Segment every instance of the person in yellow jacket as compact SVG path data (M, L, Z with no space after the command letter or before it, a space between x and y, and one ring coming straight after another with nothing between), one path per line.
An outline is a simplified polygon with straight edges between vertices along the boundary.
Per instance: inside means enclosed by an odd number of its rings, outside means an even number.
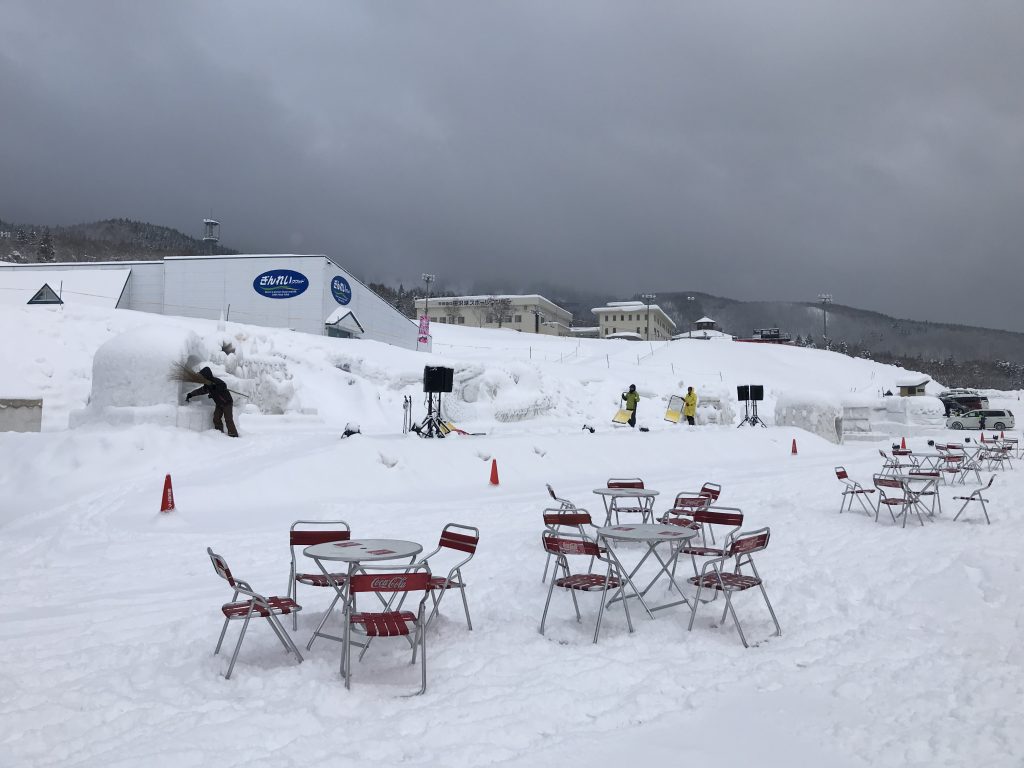
M636 389L636 384L631 384L628 391L623 393L621 398L625 403L625 409L631 414L628 423L630 426L635 428L636 424L636 409L640 396Z
M694 391L693 387L689 387L687 393L684 397L684 407L683 414L689 426L695 425L695 417L698 398Z

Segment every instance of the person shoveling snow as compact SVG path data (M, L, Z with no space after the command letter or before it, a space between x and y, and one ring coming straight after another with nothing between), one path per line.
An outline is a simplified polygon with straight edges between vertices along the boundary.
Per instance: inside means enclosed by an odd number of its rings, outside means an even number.
M214 402L213 427L219 431L224 432L223 420L227 426L227 434L232 437L239 437L233 419L233 399L224 381L215 377L209 367L204 367L198 372L196 381L206 381L203 385L186 395L186 401L190 401L193 397L205 394Z

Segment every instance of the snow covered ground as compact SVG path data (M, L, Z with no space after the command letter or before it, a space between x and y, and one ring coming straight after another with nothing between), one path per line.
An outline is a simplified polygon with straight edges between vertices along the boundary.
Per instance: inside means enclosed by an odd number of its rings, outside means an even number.
M0 396L43 396L45 404L42 434L0 433L0 534L5 592L0 637L0 766L207 766L348 764L574 766L713 760L717 765L1019 766L1024 759L1021 558L1024 519L1014 503L1024 489L1019 470L1000 472L989 496L993 526L953 520L953 489L942 489L945 514L924 528L875 524L861 513L838 514L837 463L865 482L880 464L874 443L838 446L796 428L669 425L660 418L667 397L690 385L725 398L737 383L764 383L769 401L795 390L838 396L887 388L906 371L821 351L756 345L686 342L655 344L543 338L510 332L437 327L433 355L267 329L96 309L0 308L3 337ZM635 476L663 493L655 509L664 509L673 493L711 481L723 484L722 503L743 508L746 528L772 526L772 542L758 560L784 634L777 639L758 595L738 596L736 608L755 647L744 650L731 624L716 629L717 611L702 611L687 634L688 611L672 609L650 620L634 609L634 635L615 606L606 613L600 644L590 643L598 597L582 594L583 624L576 624L568 595L554 594L546 637L536 632L546 592L539 539L546 484L595 512L602 507L592 491L612 476ZM284 594L288 571L287 526L297 518L346 519L357 537L407 537L431 549L444 523L460 521L481 528L481 547L466 572L475 631L468 632L454 594L428 635L429 691L409 699L419 680L401 641L380 641L356 668L350 692L338 677L338 647L320 640L298 666L261 622L250 629L231 681L222 679L228 658L211 656L229 589L213 572L204 549L210 545L261 592ZM283 402L280 415L240 414L241 439L145 424L67 429L69 412L83 408L90 393L93 352L114 335L149 323L191 329L204 340L215 366L232 364L240 387L257 378ZM430 441L401 436L402 397L412 395L420 418L420 375L427 362L454 365L458 392L449 400L460 427L485 435ZM608 424L622 390L633 382L641 392L640 433ZM300 589L300 649L330 601L324 590ZM177 511L157 513L164 474L173 474ZM340 428L357 421L365 433L339 441ZM490 459L498 461L501 486L488 485ZM238 348L232 361L219 351L222 340Z

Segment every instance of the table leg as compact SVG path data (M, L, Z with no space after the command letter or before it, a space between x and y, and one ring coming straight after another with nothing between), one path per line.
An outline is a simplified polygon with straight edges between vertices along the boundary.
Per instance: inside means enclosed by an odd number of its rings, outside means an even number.
M658 561L660 566L660 570L654 577L641 594L646 595L649 591L659 580L663 572L668 577L671 587L674 587L680 595L682 599L674 602L656 606L650 610L654 611L685 604L692 608L691 604L684 594L682 590L674 579L673 573L669 569L669 563L673 563L678 557L681 550L673 550L676 552L675 557L670 557L668 562L662 560L656 550L657 545L662 542L649 542L649 554L653 554ZM672 544L675 542L665 542L670 544L670 551L673 551Z
M614 559L618 568L633 591L634 595L626 595L624 589L619 590L620 597L612 597L607 604L610 605L619 600L624 600L636 597L640 601L648 615L653 619L654 617L653 613L633 581L633 577L639 569L650 553L650 551L631 572L627 571L621 562L608 540L605 540L605 545L610 557Z

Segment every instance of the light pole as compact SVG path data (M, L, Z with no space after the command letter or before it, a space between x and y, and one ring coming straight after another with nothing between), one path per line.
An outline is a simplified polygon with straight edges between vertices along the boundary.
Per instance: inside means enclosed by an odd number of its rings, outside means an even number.
M642 294L641 297L646 303L647 307L646 320L646 337L649 342L650 338L650 310L651 302L656 298L656 294L649 293L647 294Z
M426 285L425 308L424 313L429 319L429 307L430 289L431 283L435 281L436 277L434 274L424 273L420 276Z
M823 313L823 344L827 349L827 305L832 303L833 298L830 293L823 293L818 295L817 299L821 302Z
M693 313L692 307L695 300L695 296L689 295L685 298L687 299L688 307L687 317L691 318ZM692 338L692 329L694 321L691 319L688 319L688 338Z

